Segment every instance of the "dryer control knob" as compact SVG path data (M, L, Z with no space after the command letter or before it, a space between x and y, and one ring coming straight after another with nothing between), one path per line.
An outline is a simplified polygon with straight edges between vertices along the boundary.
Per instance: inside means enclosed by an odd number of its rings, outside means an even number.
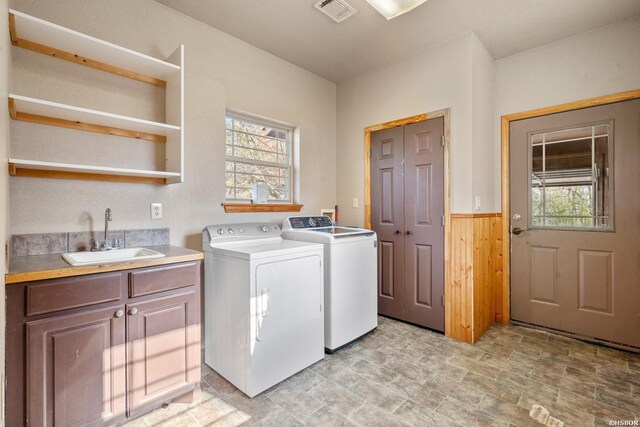
M264 225L260 227L260 230L264 232L268 232L269 231L269 227Z
M240 233L244 233L244 229L243 228L239 228L238 231Z
M224 235L224 230L221 228L217 230L218 234L222 235L223 233Z
M227 230L229 234L234 234L235 231L231 228L230 228Z

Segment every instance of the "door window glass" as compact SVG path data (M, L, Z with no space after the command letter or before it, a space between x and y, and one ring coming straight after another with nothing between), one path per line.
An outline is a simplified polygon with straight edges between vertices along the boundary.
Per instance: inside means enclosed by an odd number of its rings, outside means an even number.
M538 228L612 230L612 201L613 175L611 122L607 122L573 128L529 133L530 155L530 209L529 228Z

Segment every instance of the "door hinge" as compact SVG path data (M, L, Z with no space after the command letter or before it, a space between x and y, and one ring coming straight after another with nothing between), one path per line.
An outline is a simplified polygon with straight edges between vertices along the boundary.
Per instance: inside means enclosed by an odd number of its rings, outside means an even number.
M445 145L445 137L443 134L441 137L441 144L443 148Z
M441 218L441 221L443 227L445 224L445 217L444 214Z
M372 156L372 150L370 147L369 151L368 155L369 153L369 158L373 157Z
M443 293L441 300L441 304L444 308L445 304L445 300L444 295Z

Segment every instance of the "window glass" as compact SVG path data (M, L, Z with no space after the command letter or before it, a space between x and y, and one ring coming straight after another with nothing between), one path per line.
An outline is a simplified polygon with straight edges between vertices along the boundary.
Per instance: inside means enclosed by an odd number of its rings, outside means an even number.
M267 200L274 202L291 202L291 161L292 129L271 124L258 119L240 117L228 113L225 119L226 125L226 200L252 200L254 184L263 183L267 185Z
M534 133L529 135L530 151L530 228L590 229L599 230L612 230L612 200L613 178L611 155L612 150L611 123L600 123L573 128Z

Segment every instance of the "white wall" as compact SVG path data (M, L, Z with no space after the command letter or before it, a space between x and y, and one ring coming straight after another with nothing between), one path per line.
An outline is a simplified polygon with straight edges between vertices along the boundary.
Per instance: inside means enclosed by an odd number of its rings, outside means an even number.
M337 182L338 202L341 208L340 215L342 224L362 225L364 221L364 129L372 125L451 107L451 212L471 212L472 157L471 64L471 45L472 35L466 35L409 60L338 84L338 145L337 150L338 178ZM359 208L351 208L354 196L360 200Z
M640 88L640 16L632 19L565 39L552 44L504 58L496 61L497 77L496 108L497 116L494 122L496 131L495 156L496 162L500 157L500 116L509 114L636 89ZM500 182L500 170L498 162L495 171L496 194L499 194ZM499 197L495 208L499 209Z
M26 13L156 57L166 57L181 43L185 45L186 117L185 130L186 180L184 184L160 186L19 178L10 178L12 234L101 229L104 209L113 209L113 229L132 228L171 227L171 243L201 249L201 231L204 225L223 222L282 221L286 214L224 214L220 204L224 199L224 114L226 108L252 113L298 126L300 137L298 180L299 202L305 204L304 213L319 213L320 208L333 207L336 199L336 85L265 52L150 0L117 0L106 2L99 0L13 0L10 6ZM154 120L164 120L164 92L151 86L14 47L11 90L16 93ZM162 163L163 154L147 142L16 122L11 122L11 154L39 156L71 162L75 159L117 166L122 163L140 167ZM149 220L149 203L157 201L164 203L164 220Z
M493 124L495 111L496 72L494 59L477 37L471 33L472 77L472 177L471 195L473 212L495 212L500 210L499 205L496 201L499 197L500 192L494 193L494 177L493 170L500 167L500 161L496 160L493 147L494 141L494 128ZM476 197L479 197L480 207L476 206Z

